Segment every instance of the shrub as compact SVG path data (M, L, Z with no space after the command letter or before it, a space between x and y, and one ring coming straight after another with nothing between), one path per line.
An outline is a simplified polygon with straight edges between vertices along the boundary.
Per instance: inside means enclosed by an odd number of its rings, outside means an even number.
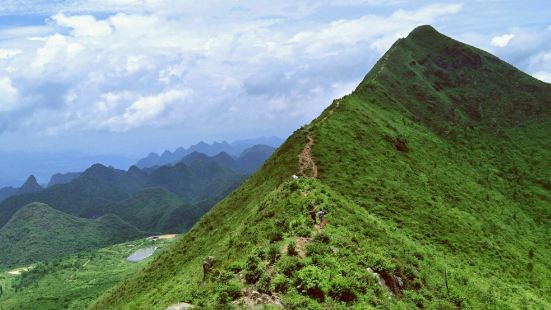
M294 181L296 182L291 182L289 185L289 189L292 193L293 192L299 189L299 187L298 182Z
M272 243L283 240L283 234L278 228L274 227L270 232L269 234L269 238L268 238Z
M373 254L371 255L366 257L368 264L374 270L378 272L385 271L390 271L395 269L395 265L388 259L387 258L377 254Z
M260 259L264 259L268 258L266 256L266 252L264 248L259 248L254 252L256 252L256 256Z
M333 299L345 302L351 302L357 299L356 291L357 285L350 279L345 278L341 276L336 276L331 282L329 290L329 294Z
M288 277L292 277L293 273L299 270L304 267L304 265L298 257L294 256L286 256L281 259L280 259L276 265L277 270L281 273Z
M325 275L321 269L315 266L308 266L303 269L299 271L296 281L297 288L302 294L307 295L322 302L325 298L325 293L327 286L327 280Z
M331 252L331 250L327 245L320 243L319 243L313 242L315 243L311 243L306 246L306 251L308 256L314 256L318 255L319 256L323 256L327 255L330 250Z
M223 270L224 271L219 271L215 273L215 276L216 282L221 283L226 283L232 279L234 279L234 275L232 272Z
M314 300L311 299L301 295L294 293L295 294L291 294L284 296L283 302L285 306L286 309L297 310L309 309L310 310L321 309L320 305Z
M268 249L267 254L267 258L271 264L272 263L273 263L279 258L280 254L280 250L278 245L276 244L272 244Z
M226 284L217 286L216 291L217 299L220 304L226 304L241 297L242 293L241 292L241 286L239 282L235 280L231 281L230 281Z
M264 272L264 271L260 265L259 257L252 255L248 257L248 259L245 268L244 276L245 280L248 284L253 284L257 282L260 278Z
M330 238L328 234L326 232L322 232L320 233L314 237L314 241L322 243L327 244L330 242Z
M296 250L296 245L295 241L290 241L288 245L288 252L287 250L288 255L293 256L294 256L298 255L297 248Z
M229 270L234 273L237 273L243 270L243 266L244 264L242 262L234 261L229 264L228 269Z
M287 291L289 287L289 282L287 278L283 275L281 274L279 274L275 276L272 281L272 287L275 292L283 293L287 292Z
M295 228L294 233L299 236L302 237L310 237L312 232L311 225L309 221L308 224L303 224Z
M257 290L262 293L271 294L271 289L270 291L271 285L271 280L266 274L262 274L256 284Z

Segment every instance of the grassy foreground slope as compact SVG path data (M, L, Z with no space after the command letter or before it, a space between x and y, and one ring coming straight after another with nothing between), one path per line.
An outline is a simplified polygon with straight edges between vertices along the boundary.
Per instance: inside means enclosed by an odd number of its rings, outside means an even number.
M54 209L45 204L37 203L32 203L19 210L5 226L0 229L0 266L15 267L20 265L49 260L85 250L95 249L122 242L143 237L145 233L137 229L114 215L107 215L94 220L78 218Z
M149 259L135 263L127 261L126 258L136 250L144 247L155 246L161 248L153 255L157 255L175 239L152 241L141 239L100 249L74 254L52 262L35 264L32 269L19 275L15 275L2 271L0 275L0 286L3 292L0 296L0 310L36 309L73 309L77 310L84 309L101 294L144 266Z
M237 190L221 202L169 250L150 263L146 268L100 298L94 305L95 309L162 309L181 300L202 308L239 308L262 304L269 308L281 304L290 309L413 309L546 309L551 307L551 246L549 242L551 214L551 86L529 76L487 53L445 37L429 26L416 28L407 38L397 41L352 94L335 101L311 124L295 132L258 171ZM329 226L323 230L311 225L307 212L308 204L328 210ZM217 258L216 269L203 284L201 263L209 254ZM381 285L374 273L385 280L387 287ZM299 180L291 180L291 174L303 174Z

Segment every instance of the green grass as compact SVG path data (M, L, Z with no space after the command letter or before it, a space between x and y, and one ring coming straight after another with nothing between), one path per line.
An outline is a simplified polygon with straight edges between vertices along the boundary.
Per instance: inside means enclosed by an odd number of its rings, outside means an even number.
M0 310L22 309L84 309L96 298L105 291L120 282L129 275L141 269L150 258L138 263L127 262L125 258L138 249L152 245L160 247L155 257L174 240L162 240L153 242L146 240L138 240L116 245L94 251L82 252L48 263L42 263L34 264L34 270L20 275L9 275L6 270L0 270L0 285L3 289L3 293L0 297Z
M207 309L231 309L247 287L275 295L290 309L521 309L551 309L551 250L548 240L551 233L551 121L551 85L535 80L486 53L443 36L429 27L420 27L405 39L400 40L374 68L354 93L336 101L309 125L295 132L258 172L212 210L178 242L146 267L97 300L92 309L163 309L182 300ZM314 138L312 153L318 167L318 179L291 180L291 175L299 172L298 155L306 145L308 133ZM329 225L321 234L311 227L307 214L309 204L328 210ZM297 241L299 237L312 237L304 258L279 253L283 247ZM391 295L366 271L369 267L388 279L400 277L404 285ZM210 254L217 258L216 272L203 284L201 263Z

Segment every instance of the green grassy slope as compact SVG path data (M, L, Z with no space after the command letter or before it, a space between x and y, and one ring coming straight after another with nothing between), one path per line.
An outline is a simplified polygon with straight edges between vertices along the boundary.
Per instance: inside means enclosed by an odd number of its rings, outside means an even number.
M144 236L144 232L138 230L133 226L123 221L115 215L109 215L93 220L79 218L60 212L44 204L34 203L26 206L18 211L6 225L0 229L0 266L12 267L61 257L68 254L86 250L98 248L128 240L136 239Z
M416 29L407 38L399 40L372 70L354 93L334 102L312 123L294 133L260 170L210 212L176 244L144 269L98 300L94 309L164 309L167 305L183 301L190 302L202 308L233 308L251 288L272 295L290 309L411 309L416 307L434 309L545 309L551 307L551 248L547 240L551 230L551 120L551 86L530 77L485 52L450 39L425 26ZM329 226L321 232L309 223L306 207L310 204L328 211ZM217 257L216 272L203 284L201 263L209 254ZM391 287L392 293L386 291L369 272L368 267L378 273ZM304 258L282 250L294 243L305 252ZM308 177L293 181L289 176L300 173L299 153L303 159L302 172ZM309 145L314 167L309 160Z
M28 309L50 309L54 310L63 309L85 309L91 302L105 291L120 282L126 277L142 268L150 258L138 263L127 262L126 258L135 251L140 248L152 246L160 247L154 255L159 255L173 240L162 240L154 242L142 239L92 251L83 252L47 263L34 264L34 269L21 275L12 275L4 271L0 271L0 287L4 288L0 298L0 309L5 310Z

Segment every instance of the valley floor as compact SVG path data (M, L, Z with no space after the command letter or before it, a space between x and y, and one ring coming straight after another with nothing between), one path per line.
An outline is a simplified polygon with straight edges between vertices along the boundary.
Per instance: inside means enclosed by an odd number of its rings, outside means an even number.
M25 309L84 309L100 295L123 280L128 276L142 268L152 257L136 263L128 261L127 257L139 249L154 246L158 248L153 257L157 255L168 245L173 242L175 238L166 238L162 236L156 240L144 239L123 243L93 251L76 254L50 263L41 263L14 269L0 271L0 310Z

